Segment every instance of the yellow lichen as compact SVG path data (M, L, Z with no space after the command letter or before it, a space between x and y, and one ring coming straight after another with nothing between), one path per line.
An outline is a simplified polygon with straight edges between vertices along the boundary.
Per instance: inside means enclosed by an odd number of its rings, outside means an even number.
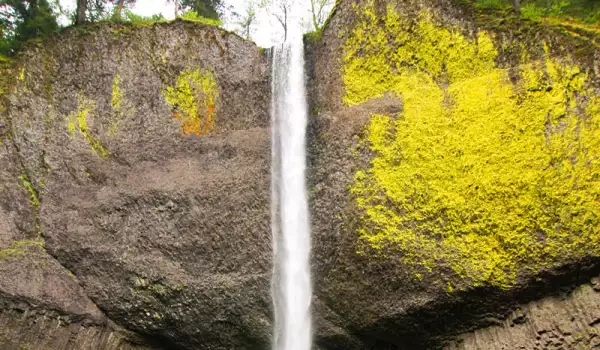
M117 135L119 125L124 116L123 106L123 94L120 88L120 74L115 74L113 81L111 99L111 106L113 114L113 117L110 122L109 127L109 134L113 136Z
M213 72L197 69L195 70L184 70L178 77L175 85L166 87L164 94L167 102L174 110L173 117L181 121L182 133L185 136L193 133L197 135L206 135L210 133L214 126L214 120L218 98L218 88Z
M76 130L78 127L80 133L90 146L93 151L101 158L107 158L110 156L110 152L106 149L98 139L93 136L89 128L88 121L88 116L94 112L96 108L95 103L79 93L78 98L78 105L77 110L71 113L66 117L67 123L67 130L73 138L76 134Z
M10 247L5 249L0 250L0 259L7 260L14 257L19 256L25 255L27 251L22 248L34 246L41 247L39 248L44 249L44 240L20 240L18 241L13 241Z
M359 22L345 45L343 76L346 88L344 100L349 106L392 92L403 98L403 111L397 116L373 115L367 130L367 143L375 155L369 168L357 171L351 191L363 213L359 232L363 240L376 250L384 247L399 250L405 263L431 270L443 264L474 285L488 284L503 288L510 287L525 269L535 272L563 261L600 254L600 107L599 98L586 88L587 77L576 65L559 62L548 55L545 60L523 64L519 68L520 82L512 84L508 71L495 67L497 52L489 34L482 32L470 39L459 32L438 26L425 13L417 20L404 19L390 5L384 15L376 14L372 1L364 7L356 6Z
M24 81L25 79L25 69L24 67L20 69L19 74L17 78L20 81Z

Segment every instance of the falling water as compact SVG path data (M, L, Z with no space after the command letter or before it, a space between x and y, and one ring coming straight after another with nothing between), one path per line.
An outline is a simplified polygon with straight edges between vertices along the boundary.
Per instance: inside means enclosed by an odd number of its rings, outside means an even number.
M302 37L299 25L290 25L286 42L275 47L273 52L272 107L272 227L274 247L274 265L272 291L275 310L275 324L273 344L273 350L309 350L311 346L311 330L310 307L312 294L309 263L310 237L307 198L305 179L306 147L305 135L307 120L307 111L304 74L304 57Z

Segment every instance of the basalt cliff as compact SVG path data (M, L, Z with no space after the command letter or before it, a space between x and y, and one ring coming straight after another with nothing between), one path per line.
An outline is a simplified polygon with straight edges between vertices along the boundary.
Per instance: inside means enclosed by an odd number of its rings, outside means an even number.
M305 36L307 85L310 108L308 162L312 240L314 339L315 349L589 349L600 346L600 117L600 28L569 23L540 23L476 7L464 0L341 0L321 33ZM177 21L144 26L108 24L69 28L42 43L31 43L13 66L2 70L0 109L0 349L269 349L273 322L270 288L272 250L270 226L270 52L232 34L208 25Z

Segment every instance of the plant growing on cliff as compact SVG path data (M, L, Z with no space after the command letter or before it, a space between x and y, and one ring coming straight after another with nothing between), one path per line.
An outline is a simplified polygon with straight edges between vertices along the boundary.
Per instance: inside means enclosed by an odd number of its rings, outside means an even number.
M256 19L256 10L258 3L253 0L248 0L245 5L243 14L234 14L238 18L236 22L237 27L236 32L243 37L249 41L251 36L253 26Z
M27 173L23 173L19 178L20 182L20 187L22 187L29 197L29 205L35 209L39 207L41 203L39 197L37 189L34 187Z
M475 0L475 4L480 8L489 9L503 9L511 6L525 18L539 20L550 17L566 19L565 20L596 24L600 21L600 2L593 0L531 0L527 1L511 0Z
M383 15L377 13L371 1L365 6L355 6L359 20L345 44L343 75L346 90L343 101L351 106L388 93L395 93L403 99L403 112L397 116L373 115L367 130L367 146L375 156L368 167L356 172L351 191L362 214L359 235L371 248L397 251L406 264L431 270L444 265L474 285L487 284L507 289L526 270L536 272L564 261L600 254L600 97L587 86L587 76L577 65L552 59L549 54L541 61L524 61L517 69L517 83L512 83L509 71L496 67L497 50L490 34L481 31L476 37L467 38L461 32L439 27L425 12L416 20L404 18L390 5Z
M175 84L166 88L163 93L167 102L174 110L173 118L180 120L182 129L182 133L185 137L190 134L202 135L206 135L210 133L214 126L214 121L219 94L216 80L212 72L198 68L195 70L185 70L180 73Z
M193 22L201 23L210 25L214 26L218 26L221 25L221 21L217 19L207 18L200 15L195 11L194 10L190 10L183 13L180 17L181 19Z
M220 12L223 6L223 0L168 0L166 1L174 4L175 14L175 18L179 17L179 13L181 12L185 13L189 11L194 11L196 15L207 19L218 20L220 19Z
M132 5L137 1L135 0L116 0L116 3L115 8L113 14L113 19L118 20L122 19L122 15L126 5Z
M4 249L0 250L0 259L7 260L15 257L24 255L28 252L31 247L38 247L38 249L44 249L44 241L40 239L41 240L21 240L12 242L9 248Z

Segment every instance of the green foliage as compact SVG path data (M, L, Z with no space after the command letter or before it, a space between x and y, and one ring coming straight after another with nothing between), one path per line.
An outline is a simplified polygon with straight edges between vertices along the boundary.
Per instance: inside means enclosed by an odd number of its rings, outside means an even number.
M513 85L509 71L495 67L497 51L490 36L484 32L467 39L461 32L439 27L424 13L416 20L405 19L390 6L384 15L378 16L371 1L365 7L355 6L359 20L345 46L343 77L346 88L344 100L347 105L355 105L387 93L397 94L403 101L403 112L397 116L373 115L363 144L375 155L369 167L356 172L351 191L362 214L359 232L362 240L373 248L397 251L405 263L419 269L443 271L447 267L474 285L487 284L502 288L511 287L518 276L527 270L535 272L562 262L600 253L600 97L587 87L587 75L576 66L547 57L541 61L521 63L516 72L518 82Z
M20 176L19 175L20 184L19 184L22 189L26 191L29 197L29 204L34 208L38 208L41 204L39 197L38 192L32 183L27 173L25 173Z
M562 16L571 4L569 1L563 0L556 1L547 1L547 4L545 6L541 6L535 3L525 3L522 9L522 14L524 18L536 19L538 20L544 17L550 16L554 17L558 17Z
M480 8L484 8L501 9L512 8L512 4L510 0L476 0L475 5Z
M219 20L219 9L223 4L223 0L179 0L179 8L185 12L189 11L193 11L200 17L215 20Z
M324 30L320 29L305 34L304 37L311 42L315 42L313 43L319 42L323 35L323 31Z
M173 118L180 120L182 127L182 133L185 137L190 134L202 135L206 135L210 133L214 126L214 118L219 95L216 79L211 71L204 71L200 69L194 70L185 70L180 73L174 86L168 86L163 93L168 104L173 107L174 111Z
M120 14L116 13L112 9L116 10L118 0L85 0L85 22L93 23L102 21L111 20L119 21ZM76 24L76 19L77 9L71 15L71 22ZM131 4L135 2L135 0L125 0L126 4Z
M529 19L538 20L548 17L552 17L579 22L591 24L596 24L600 23L600 2L593 0L530 0L528 1L521 1L522 16ZM476 5L481 8L505 9L512 7L511 0L475 0Z
M220 21L221 20L204 17L200 15L195 11L194 10L190 10L183 13L180 17L181 19L194 22L206 24L214 26L219 26L223 23Z
M9 57L2 55L0 55L0 69L4 69L9 68L12 66L13 62L13 60Z
M143 16L135 14L130 11L125 11L125 17L121 21L128 22L140 26L151 25L155 23L165 22L167 21L161 14L157 14L150 16Z
M14 63L12 58L0 55L0 97L1 97L9 91L13 85L14 77L14 70L11 69ZM0 98L0 113L4 110L3 100Z
M310 0L312 18L312 22L313 28L316 32L320 32L325 28L326 24L329 19L333 9L336 5L338 1L332 0Z
M124 17L119 19L112 19L113 22L126 23L130 23L137 26L145 26L152 25L158 23L169 22L161 14L157 14L152 16L142 16L135 14L130 11L126 11ZM183 20L197 23L201 23L210 25L215 26L219 26L223 23L217 19L206 18L199 15L196 11L190 10L182 14L179 18Z
M33 39L43 38L57 31L59 27L56 21L56 17L50 5L47 0L4 0L0 2L0 36L0 55L13 55L20 50L24 42Z

